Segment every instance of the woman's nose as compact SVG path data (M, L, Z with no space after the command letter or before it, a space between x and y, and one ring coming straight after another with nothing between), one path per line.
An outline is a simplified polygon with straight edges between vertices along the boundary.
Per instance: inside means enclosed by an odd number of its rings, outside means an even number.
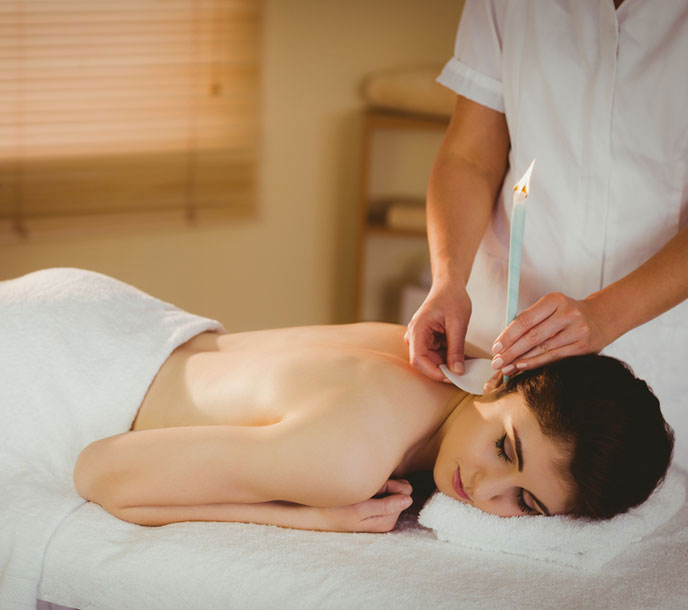
M513 477L511 473L499 470L489 471L484 471L477 472L474 478L472 499L475 501L485 501L492 500L502 495L514 486Z

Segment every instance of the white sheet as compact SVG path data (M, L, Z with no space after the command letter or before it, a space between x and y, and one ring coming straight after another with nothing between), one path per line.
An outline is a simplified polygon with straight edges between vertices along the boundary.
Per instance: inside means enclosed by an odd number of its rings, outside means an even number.
M74 464L81 449L94 440L127 431L153 377L172 350L200 332L221 328L217 322L189 314L112 278L79 269L49 269L0 283L0 610L33 610L44 552L51 535L66 515L83 503L73 486L72 475Z
M432 532L419 526L414 517L404 515L401 529L387 534L345 534L298 531L266 526L231 523L181 523L151 529L119 521L91 503L79 507L60 525L47 550L39 593L42 599L86 610L120 610L127 608L154 610L186 610L193 608L328 610L359 608L384 610L529 608L533 609L574 608L616 610L688 608L688 505L652 535L631 546L596 572L585 572L512 555L466 549L436 540Z

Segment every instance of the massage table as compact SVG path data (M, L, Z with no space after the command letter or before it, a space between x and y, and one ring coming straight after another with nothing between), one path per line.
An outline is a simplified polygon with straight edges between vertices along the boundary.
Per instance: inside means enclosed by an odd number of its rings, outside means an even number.
M0 610L50 610L51 605L83 610L316 609L372 608L376 609L593 608L628 610L636 608L688 608L688 508L684 504L673 518L597 570L574 569L512 554L471 550L438 540L432 530L419 526L416 514L424 501L416 485L417 502L403 514L396 530L385 534L311 532L240 523L179 523L147 528L122 521L78 496L71 477L78 453L93 440L128 431L151 380L172 351L197 333L222 329L218 322L189 314L112 278L79 269L52 269L0 283L0 411L4 417L0 430Z
M467 549L438 540L431 531L417 524L417 503L402 515L398 528L386 534L357 534L301 531L261 525L230 523L180 523L157 527L144 527L122 522L92 503L85 503L65 518L52 537L45 555L38 596L43 600L83 610L149 610L227 609L336 610L366 608L383 610L528 608L532 609L571 608L617 610L688 608L688 505L684 505L676 516L646 539L631 544L624 552L597 570L581 570L519 556Z

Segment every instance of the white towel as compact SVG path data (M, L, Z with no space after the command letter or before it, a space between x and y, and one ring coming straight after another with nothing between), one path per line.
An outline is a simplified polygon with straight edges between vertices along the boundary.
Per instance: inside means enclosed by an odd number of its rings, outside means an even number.
M645 537L674 516L684 503L686 491L682 475L670 469L662 485L640 506L608 520L595 522L558 516L528 516L505 518L485 513L476 508L437 492L428 501L419 514L419 523L434 530L438 539L474 549L520 555L568 566L591 570L598 568L623 551L628 545Z
M76 269L48 269L0 283L0 517L0 609L34 609L44 551L53 531L69 513L83 503L72 482L73 466L80 451L93 440L128 431L146 391L165 359L176 347L203 331L221 329L220 323L185 312L105 275Z

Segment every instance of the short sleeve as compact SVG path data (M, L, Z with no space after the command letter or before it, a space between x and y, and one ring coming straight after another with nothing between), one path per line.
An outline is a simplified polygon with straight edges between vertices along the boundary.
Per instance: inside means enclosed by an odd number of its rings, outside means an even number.
M454 55L447 63L436 81L469 99L500 112L504 112L501 69L502 63L502 46L501 25L503 21L504 0L466 0L462 13L456 38Z

